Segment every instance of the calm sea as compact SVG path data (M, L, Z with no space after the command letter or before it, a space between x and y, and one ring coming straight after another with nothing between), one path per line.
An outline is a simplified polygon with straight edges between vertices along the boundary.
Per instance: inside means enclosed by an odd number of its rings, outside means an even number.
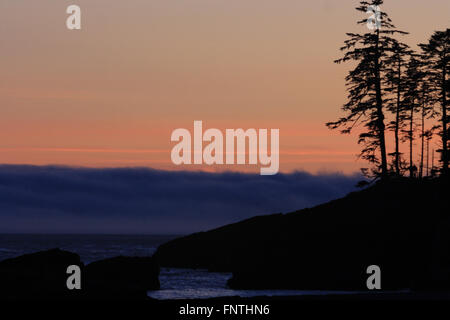
M74 252L80 255L82 261L86 264L98 260L121 255L132 256L151 256L159 245L177 237L172 235L73 235L60 235L52 234L48 235L22 234L0 234L0 261L9 258L15 257L23 254L35 252L54 248L58 248Z

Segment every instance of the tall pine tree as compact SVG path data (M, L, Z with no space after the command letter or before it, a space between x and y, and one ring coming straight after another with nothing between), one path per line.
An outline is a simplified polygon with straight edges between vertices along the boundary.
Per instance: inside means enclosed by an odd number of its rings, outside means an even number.
M449 75L450 71L450 29L446 29L445 31L436 31L430 38L428 43L424 44L420 44L427 67L428 80L433 103L437 106L439 106L440 120L440 124L439 133L441 137L441 150L442 174L448 177L449 171L449 156L448 152L449 148L448 131L449 116L448 103L450 95L449 91L450 83Z
M385 69L384 65L388 57L388 50L394 40L392 36L397 33L405 33L397 30L386 13L380 10L383 0L372 0L370 2L362 0L356 10L365 14L375 11L375 27L367 29L367 33L347 33L348 38L340 50L345 52L343 57L334 62L339 63L351 61L357 62L357 66L347 74L346 81L349 93L347 102L341 109L347 114L335 122L330 122L326 124L330 129L342 128L341 133L350 133L358 122L362 123L365 129L359 136L358 143L364 145L360 156L377 166L372 173L385 179L388 175L385 133L385 109L386 99L383 92L382 79ZM369 26L366 18L357 23Z
M401 175L401 170L400 165L401 161L400 142L401 139L400 134L404 127L407 116L404 106L404 97L407 84L406 70L408 63L408 58L412 51L409 46L394 39L389 50L391 51L386 61L386 74L385 78L386 90L391 96L387 103L387 107L394 115L394 119L388 123L388 128L394 132L394 152L390 153L389 155L393 156L393 164L394 170L397 175Z
M414 157L413 148L415 137L415 114L420 108L421 84L424 80L424 74L421 69L421 62L416 55L411 55L407 68L406 77L406 89L404 103L404 108L407 114L407 118L408 126L404 129L405 139L409 144L409 167L408 167L410 178L414 177L417 171L417 167L414 163Z

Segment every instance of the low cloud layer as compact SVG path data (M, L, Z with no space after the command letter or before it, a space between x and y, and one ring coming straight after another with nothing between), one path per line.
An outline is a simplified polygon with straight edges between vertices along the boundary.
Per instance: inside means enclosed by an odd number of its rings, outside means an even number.
M0 170L0 232L57 232L89 233L93 232L108 233L148 233L159 234L186 233L204 230L258 215L292 211L322 203L342 196L355 189L355 184L362 178L358 175L326 174L313 175L303 172L265 176L254 174L228 173L180 172L161 171L141 168L96 169L47 166L31 166L1 165Z

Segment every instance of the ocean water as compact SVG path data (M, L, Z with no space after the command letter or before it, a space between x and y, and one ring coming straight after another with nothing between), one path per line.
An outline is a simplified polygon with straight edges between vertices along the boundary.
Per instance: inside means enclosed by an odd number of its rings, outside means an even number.
M66 250L79 254L82 261L86 264L94 261L121 255L132 256L151 256L156 250L159 245L177 237L172 235L68 235L60 235L52 234L48 235L20 234L0 234L0 261L9 258L15 257L24 254L55 248Z
M159 245L176 237L172 235L34 235L0 234L0 261L9 258L15 257L20 255L54 248L58 248L78 253L85 264L98 260L120 255L131 256L152 256ZM273 296L345 294L358 294L358 292L297 291L291 290L233 290L227 287L227 280L231 277L231 273L212 273L205 270L201 270L166 268L161 268L160 279L161 289L147 292L149 296L156 299L196 299L231 296L249 297L256 296Z
M148 296L153 298L162 300L169 299L201 299L217 297L228 297L232 296L247 297L272 296L323 295L337 294L341 295L352 294L367 294L367 292L343 291L311 291L289 290L233 290L226 286L227 280L233 275L230 273L212 273L205 270L180 269L168 268L162 268L160 275L161 290L148 291Z

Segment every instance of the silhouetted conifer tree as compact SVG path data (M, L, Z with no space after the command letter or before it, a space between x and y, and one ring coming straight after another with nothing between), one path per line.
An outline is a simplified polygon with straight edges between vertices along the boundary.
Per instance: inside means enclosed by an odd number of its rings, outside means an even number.
M448 176L449 170L449 157L448 152L449 148L448 131L449 116L448 103L450 97L449 88L450 81L449 76L450 70L450 28L443 31L436 31L430 38L428 43L418 45L423 49L423 54L426 64L426 70L432 103L439 107L440 121L439 134L441 138L441 150L439 150L441 154L442 170L442 174Z
M386 178L388 174L385 134L385 99L382 86L382 77L385 70L385 64L388 57L388 51L393 41L392 35L403 32L396 30L386 12L380 11L377 15L376 27L372 31L368 28L366 33L347 33L348 38L341 50L346 52L343 57L334 62L338 63L356 61L358 65L347 75L346 80L349 93L347 102L342 108L347 114L335 122L330 122L326 125L333 130L342 126L341 133L349 133L359 121L364 124L365 131L359 135L358 143L364 145L360 156L378 166L372 172L382 178ZM361 1L356 10L365 14L372 8L376 8L383 4L383 0L373 0L369 1ZM369 22L365 19L357 22L361 25ZM379 150L379 157L376 155Z
M400 132L404 129L405 121L407 118L403 104L403 97L405 93L407 83L406 74L406 69L408 62L408 58L412 51L409 46L396 40L392 40L391 51L386 61L386 77L385 81L386 87L386 91L391 94L392 98L387 103L388 108L394 115L394 119L388 124L388 128L394 132L394 145L395 151L389 154L389 155L393 156L393 164L394 170L397 175L401 175L400 165L401 161L400 142Z
M431 98L429 84L426 78L426 73L423 73L424 78L422 80L420 84L419 93L419 106L421 118L420 130L421 146L420 159L419 174L419 178L422 178L424 174L424 158L425 140L428 145L433 135L433 128L427 129L425 127L425 120L431 118L435 115L433 106L431 103Z
M407 81L406 82L406 89L404 103L404 107L407 112L408 127L404 131L405 135L405 139L409 144L409 165L408 169L411 177L414 177L417 170L417 168L414 163L413 156L413 148L415 136L415 121L414 114L419 110L420 106L421 87L423 82L425 79L425 73L422 72L421 67L421 63L416 55L411 55L406 74Z

